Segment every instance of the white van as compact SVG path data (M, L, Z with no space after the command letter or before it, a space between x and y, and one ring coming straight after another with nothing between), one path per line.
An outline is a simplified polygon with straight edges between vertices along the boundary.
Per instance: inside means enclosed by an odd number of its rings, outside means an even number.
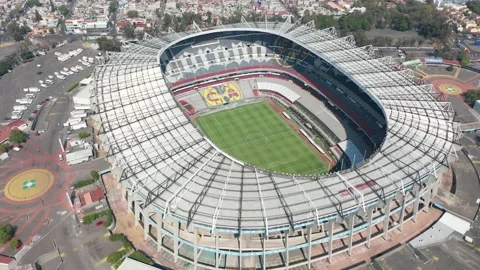
M41 90L39 88L35 87L30 87L29 90L29 92L40 92Z
M23 111L28 109L28 107L24 105L16 105L14 106L13 107L14 111Z

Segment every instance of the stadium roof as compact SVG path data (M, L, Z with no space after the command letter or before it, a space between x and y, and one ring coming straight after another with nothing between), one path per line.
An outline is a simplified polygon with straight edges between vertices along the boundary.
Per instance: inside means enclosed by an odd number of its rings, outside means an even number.
M125 181L133 194L144 201L144 206L191 225L218 231L257 233L283 230L288 227L300 227L314 222L318 223L364 209L369 205L405 192L430 177L436 177L436 170L453 155L453 143L458 137L458 125L452 122L454 112L449 103L437 101L432 85L418 85L409 70L396 70L390 57L375 59L372 46L357 48L352 36L338 37L334 29L316 30L313 23L305 25L286 23L246 23L225 26L221 25L209 31L198 29L190 35L227 31L251 31L281 35L308 49L333 65L358 85L380 105L385 115L388 129L386 138L375 154L356 167L336 173L311 177L275 174L258 170L228 156L203 136L178 107L159 65L158 58L161 51L189 34L185 33L173 33L161 39L147 36L146 40L125 46L121 53L109 53L106 63L97 67L95 72L97 105L96 119L102 132L103 147L110 154L113 168L121 172L120 181ZM368 181L375 181L377 185L360 191L354 187ZM189 68L194 69L209 65L208 61ZM353 190L349 196L341 195L341 190Z

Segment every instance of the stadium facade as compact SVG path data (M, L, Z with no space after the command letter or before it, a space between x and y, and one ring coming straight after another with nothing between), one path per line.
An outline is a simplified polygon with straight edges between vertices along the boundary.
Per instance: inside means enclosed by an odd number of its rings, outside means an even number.
M253 23L242 20L242 23L186 33L173 33L161 38L147 37L142 42L126 44L120 53L108 53L103 61L95 70L95 125L114 176L121 186L137 225L143 227L146 240L159 251L172 258L181 268L282 269L301 266L311 268L314 263L345 252L351 255L354 247L365 245L369 247L372 240L379 237L387 239L389 230L402 230L406 222L415 221L421 210L428 211L430 200L437 192L441 174L455 157L455 143L459 135L457 123L453 122L454 113L449 104L439 98L431 85L420 85L409 70L399 69L389 57L376 58L372 46L356 47L352 36L338 37L334 29L316 30L313 23L302 25L298 23ZM274 73L300 82L349 118L363 138L369 152L349 168L322 175L287 175L257 169L226 154L203 135L190 119L174 95L178 89L195 88L197 84L248 73L261 74ZM344 105L325 84L346 85L366 106ZM315 79L318 70L338 80ZM376 112L382 119L372 117ZM359 111L367 109L372 113Z

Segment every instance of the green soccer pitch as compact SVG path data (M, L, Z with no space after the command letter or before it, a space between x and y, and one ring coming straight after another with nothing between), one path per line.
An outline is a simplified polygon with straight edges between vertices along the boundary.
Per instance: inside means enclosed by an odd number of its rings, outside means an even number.
M218 112L197 118L196 121L198 125L207 136L221 149L230 155L242 161L262 169L277 172L296 174L319 174L327 172L329 168L316 152L305 143L295 132L274 110L270 105L262 102Z

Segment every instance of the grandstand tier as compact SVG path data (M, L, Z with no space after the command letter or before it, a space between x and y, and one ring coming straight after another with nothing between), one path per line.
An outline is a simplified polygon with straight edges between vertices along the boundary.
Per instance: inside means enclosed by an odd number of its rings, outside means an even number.
M123 190L136 223L144 228L145 238L161 253L170 256L183 270L192 266L207 269L225 268L280 269L304 265L310 268L314 261L332 259L332 255L346 252L351 254L354 247L369 244L376 237L388 238L388 231L402 228L406 222L417 218L420 209L427 209L438 187L440 174L455 155L455 142L459 134L457 124L452 121L454 115L448 103L436 101L432 85L418 85L409 72L396 70L390 57L375 59L371 46L357 48L352 37L338 37L334 29L316 30L313 23L247 23L244 19L242 23L191 33L174 33L160 39L148 36L137 44L128 44L121 53L108 53L103 64L95 69L95 125L114 176ZM251 167L225 153L203 135L186 115L184 103L192 105L198 111L239 97L247 98L263 88L277 92L297 104L307 97L270 83L247 81L232 83L243 90L237 92L215 87L204 95L207 87L195 89L196 85L214 78L221 79L259 71L279 74L306 88L313 99L317 98L341 113L357 127L357 131L372 141L374 153L352 168L314 176L278 174ZM176 96L176 89L192 87ZM252 93L243 92L244 87Z

